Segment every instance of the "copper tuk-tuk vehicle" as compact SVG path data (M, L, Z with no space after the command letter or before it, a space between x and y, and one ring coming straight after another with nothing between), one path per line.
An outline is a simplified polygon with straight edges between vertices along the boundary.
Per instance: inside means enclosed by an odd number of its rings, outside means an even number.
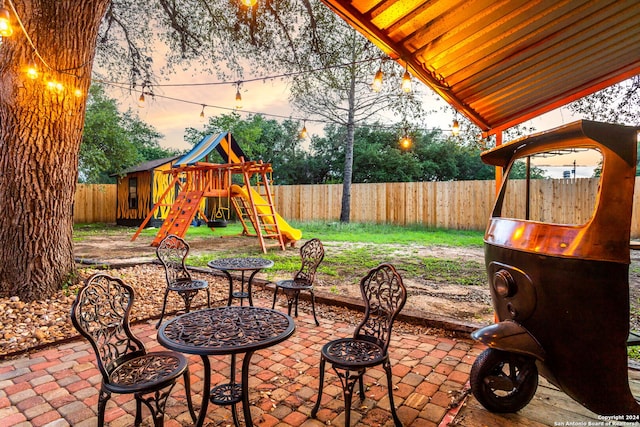
M515 412L526 406L534 396L538 383L538 372L576 401L597 414L630 416L629 420L639 421L640 407L630 390L628 379L627 339L630 327L629 277L630 238L639 128L588 121L580 121L507 143L482 153L484 163L504 168L504 177L484 236L485 260L492 300L497 322L472 333L474 339L489 346L478 358L471 369L471 389L477 400L492 412ZM581 191L577 198L581 201L591 198L592 209L581 209L586 215L575 223L552 217L551 210L534 204L530 195L545 196L541 186L550 180L530 178L530 166L536 156L572 153L577 156L582 151L599 154L599 180L575 180L594 181L593 196ZM570 180L555 180L551 204L563 203L562 190L557 186ZM509 179L518 164L526 166L525 179ZM575 210L575 199L568 210Z

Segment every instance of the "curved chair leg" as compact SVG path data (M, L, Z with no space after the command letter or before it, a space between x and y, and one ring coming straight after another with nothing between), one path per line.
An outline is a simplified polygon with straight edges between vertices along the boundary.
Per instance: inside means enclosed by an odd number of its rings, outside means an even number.
M297 291L293 289L284 289L285 294L287 299L288 309L288 315L291 316L291 313L293 305L296 302L299 291ZM296 308L295 315L297 318L297 305L296 303Z
M188 313L190 312L191 304L193 300L197 294L198 290L190 290L186 291L178 292L179 294L182 298L184 302L185 306L185 312Z
M98 427L104 427L104 423L105 411L107 402L110 398L110 393L101 388L99 395L98 406Z
M335 370L342 383L344 400L345 402L345 427L350 427L350 415L353 393L355 386L356 382L362 381L362 376L364 373L364 369L362 370L356 371L355 376L352 375L352 371L345 369L343 373L339 372L334 365L334 370Z
M313 317L315 322L316 326L319 326L319 323L316 316L315 305L315 295L313 291L314 290L310 290L311 297L311 301Z
M362 374L359 379L359 388L360 400L363 401L365 397L364 383L363 376Z
M157 330L162 322L165 312L167 301L168 296L169 292L169 290L168 288L165 292L162 309L161 310L161 314L159 319L155 327L156 327Z
M144 404L148 408L152 415L155 427L162 427L164 423L165 410L168 399L176 383L174 379L173 381L163 389L150 392L144 392L136 393L135 397L138 405ZM142 421L141 417L142 411L138 410L138 415L136 417L136 421L140 418L140 422ZM137 421L135 426L140 425Z
M272 305L272 310L273 308L274 310L277 297L278 289L279 287L276 285L275 284L273 300Z
M184 372L183 377L184 385L187 402L188 408L193 421L196 422L197 418L193 405L190 387L190 373L188 369Z
M316 418L320 405L322 397L323 392L323 388L325 369L326 360L322 357L321 357L319 377L319 388L317 400L310 414L312 418Z
M383 363L384 369L386 373L387 379L387 383L389 398L389 402L392 414L394 421L396 427L404 427L398 416L396 412L393 396L392 371L390 362L388 360Z

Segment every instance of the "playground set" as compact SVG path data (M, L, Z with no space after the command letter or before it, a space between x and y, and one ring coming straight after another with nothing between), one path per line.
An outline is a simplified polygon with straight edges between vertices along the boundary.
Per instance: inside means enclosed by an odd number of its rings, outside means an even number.
M272 164L259 161L250 161L229 132L205 136L191 151L176 161L170 169L163 173L171 175L172 179L134 235L132 241L136 239L158 210L169 206L169 210L151 245L156 247L162 239L171 233L183 238L189 227L199 215L211 229L225 226L233 208L243 227L243 235L256 236L264 253L267 251L266 239L274 239L283 251L287 245L293 246L301 237L301 231L292 227L276 212L274 200L270 187L272 180ZM226 163L221 164L209 162L209 156L214 148ZM204 213L207 198L211 201L212 208L208 216ZM241 184L234 183L234 176L240 177ZM174 191L177 195L172 197Z

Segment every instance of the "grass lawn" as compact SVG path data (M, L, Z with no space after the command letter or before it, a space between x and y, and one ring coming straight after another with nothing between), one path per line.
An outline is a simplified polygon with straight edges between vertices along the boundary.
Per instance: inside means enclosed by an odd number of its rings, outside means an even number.
M459 284L484 284L484 265L476 261L469 261L462 258L449 258L445 259L429 256L417 256L415 247L442 246L456 248L483 248L483 231L435 229L414 225L404 227L399 225L326 222L310 222L300 223L291 221L290 225L303 231L303 239L318 238L326 245L339 245L341 249L330 257L326 257L319 271L330 276L348 276L352 274L358 275L364 271L392 258L395 266L409 274L413 272L425 278L440 281L452 281ZM228 248L223 252L218 251L216 256L258 256L270 259L278 266L278 271L294 273L299 267L298 250L269 250L267 254L262 254L258 244ZM123 228L101 224L75 226L74 239L81 240L86 236L97 234L121 233ZM206 226L193 226L188 229L185 240L212 237L212 231ZM217 228L214 233L216 237L237 236L243 231L239 221L222 228ZM189 256L189 265L204 267L211 258L210 254ZM155 236L158 230L154 228L147 228L140 233L145 236ZM136 231L132 228L131 235Z

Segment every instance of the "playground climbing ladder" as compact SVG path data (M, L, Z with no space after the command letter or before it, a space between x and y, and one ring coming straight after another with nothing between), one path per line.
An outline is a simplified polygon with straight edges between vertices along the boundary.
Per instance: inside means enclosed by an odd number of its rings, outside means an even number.
M251 235L248 228L247 223L250 222L253 227L260 242L263 252L266 252L265 238L276 239L282 250L285 250L285 240L280 228L275 208L275 204L270 189L270 184L271 164L258 163L251 165L243 164L243 174L245 185L246 195L240 191L232 192L232 202L244 229L244 234ZM257 190L253 190L250 185L250 181L253 174L256 174L256 186Z
M188 191L186 192L180 192L177 197L168 214L151 245L158 246L162 239L168 235L173 234L184 238L184 236L199 209L200 202L203 195L203 191Z

